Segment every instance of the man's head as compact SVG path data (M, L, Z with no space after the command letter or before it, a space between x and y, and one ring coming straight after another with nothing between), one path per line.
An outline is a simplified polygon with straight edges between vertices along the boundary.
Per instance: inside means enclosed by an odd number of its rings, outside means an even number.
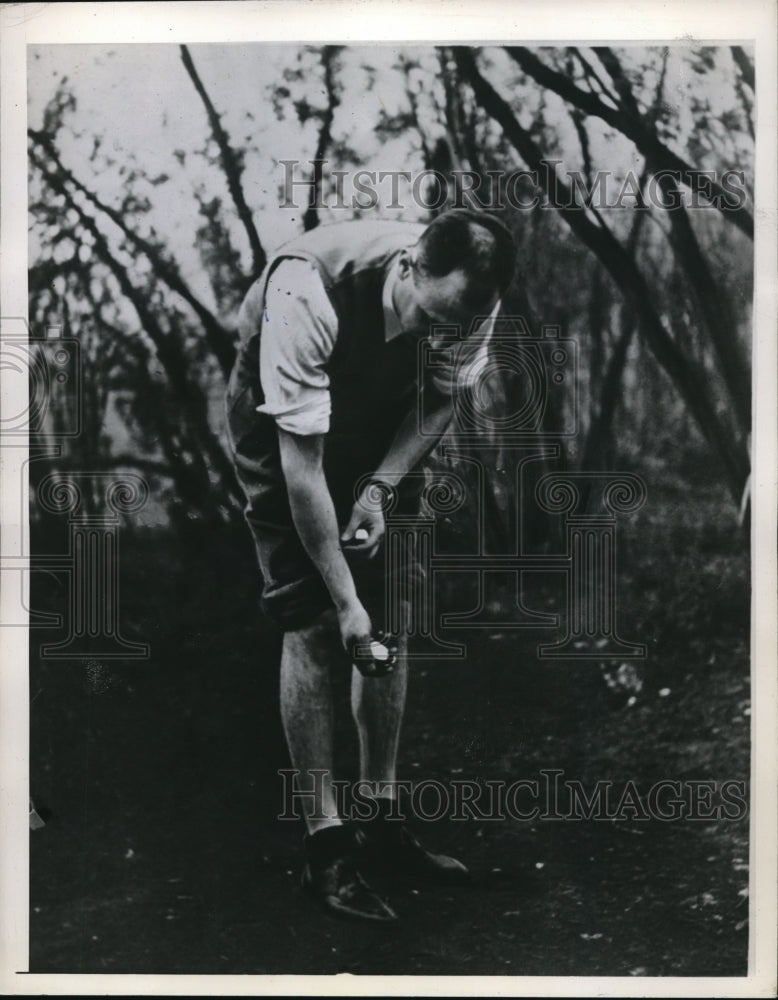
M455 209L437 217L426 229L415 246L402 252L399 259L398 281L395 287L394 302L404 330L426 337L434 324L458 325L467 331L473 318L489 314L512 279L516 260L516 250L508 229L493 216L467 209Z

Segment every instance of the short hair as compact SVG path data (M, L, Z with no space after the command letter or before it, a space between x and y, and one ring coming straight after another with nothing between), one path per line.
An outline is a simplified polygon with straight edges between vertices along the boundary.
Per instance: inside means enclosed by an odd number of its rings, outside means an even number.
M502 295L513 278L516 264L516 248L510 231L496 216L466 208L456 208L439 215L427 227L419 239L417 259L420 273L429 277L443 277L455 270L462 269L470 278L475 296L483 301L496 290Z

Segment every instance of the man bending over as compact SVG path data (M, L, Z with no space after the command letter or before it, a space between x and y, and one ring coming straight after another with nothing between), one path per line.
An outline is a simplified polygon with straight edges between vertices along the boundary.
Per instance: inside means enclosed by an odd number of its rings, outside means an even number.
M263 578L262 608L284 631L281 665L281 713L292 763L302 783L318 769L320 795L307 799L304 886L333 912L371 920L394 921L396 914L366 883L359 871L378 864L435 880L463 880L468 871L458 860L428 851L404 824L391 819L397 752L407 684L406 639L400 634L395 668L383 676L369 676L382 662L352 668L351 704L360 744L360 776L378 790L374 818L354 829L339 817L333 787L333 710L331 670L349 668L355 648L365 647L384 626L387 581L382 550L384 516L367 494L376 483L396 490L401 509L413 513L418 507L417 477L409 477L450 423L452 398L418 371L418 342L443 324L469 330L474 318L494 316L514 270L515 251L509 232L493 216L457 208L424 225L383 221L355 221L320 227L293 240L276 253L246 296L239 318L241 345L227 395L229 437L237 473L248 500L245 516L252 531ZM425 435L419 435L418 392L425 398Z

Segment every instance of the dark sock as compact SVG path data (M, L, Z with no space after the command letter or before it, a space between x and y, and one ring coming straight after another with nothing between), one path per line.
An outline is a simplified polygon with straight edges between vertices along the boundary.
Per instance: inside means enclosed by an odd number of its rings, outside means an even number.
M391 841L395 840L408 817L398 801L388 798L378 798L374 800L378 808L378 814L372 818L361 822L360 827L366 831L372 837L378 840L386 840Z
M405 818L402 806L399 800L384 797L380 797L375 800L378 810L378 815L374 820L380 822L400 822Z
M355 847L353 830L343 825L333 825L320 830L313 834L307 834L304 839L306 854L313 863L327 864L336 858L353 852Z

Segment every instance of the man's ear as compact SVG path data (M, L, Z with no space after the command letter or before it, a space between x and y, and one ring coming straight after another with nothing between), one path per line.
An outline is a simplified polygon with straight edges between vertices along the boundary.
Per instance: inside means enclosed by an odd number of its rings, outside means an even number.
M405 280L411 276L413 269L413 263L412 254L410 249L402 249L398 259L399 269L398 273L400 280Z

